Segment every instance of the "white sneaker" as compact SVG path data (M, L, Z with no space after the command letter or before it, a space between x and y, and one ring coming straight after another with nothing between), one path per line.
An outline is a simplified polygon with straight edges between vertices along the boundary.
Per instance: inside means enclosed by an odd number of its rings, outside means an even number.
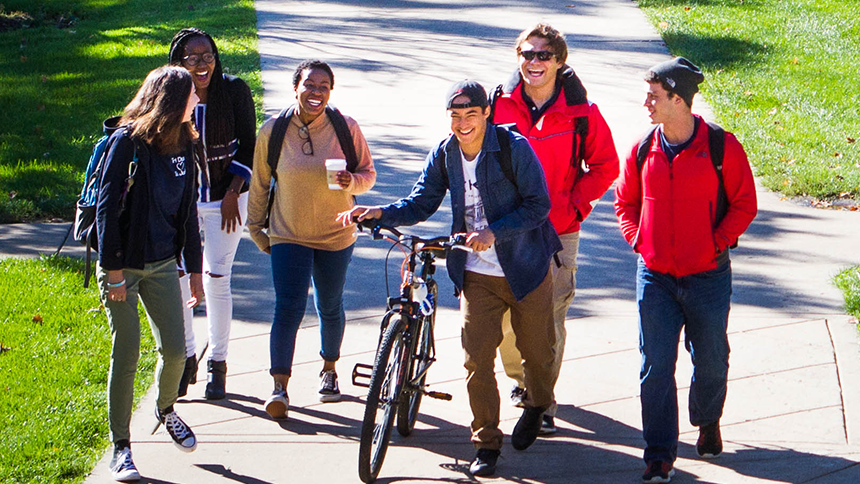
M156 408L156 416L164 426L177 448L184 452L192 452L196 450L197 444L195 435L188 425L187 425L170 406L164 413Z
M111 477L115 480L121 482L132 482L140 480L141 477L132 460L132 453L129 447L125 447L120 449L115 449L110 464Z
M265 403L265 411L274 419L282 420L288 417L289 403L289 399L282 384L276 383L275 388L271 395Z

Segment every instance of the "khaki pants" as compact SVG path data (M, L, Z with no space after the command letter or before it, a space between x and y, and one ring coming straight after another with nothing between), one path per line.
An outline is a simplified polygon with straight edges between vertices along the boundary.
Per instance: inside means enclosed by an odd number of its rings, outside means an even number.
M553 389L557 381L563 359L566 339L566 331L565 324L567 311L575 295L577 267L576 263L579 241L579 231L573 233L565 234L560 236L563 248L557 255L562 264L561 268L553 261L552 270L554 291L553 302L553 310L556 342L554 346L555 358L553 365ZM502 324L503 338L499 351L506 375L517 383L517 387L526 388L522 362L523 358L516 346L516 337L510 323L510 314L506 312ZM553 398L553 404L545 414L555 416L557 406Z
M553 350L555 335L550 309L552 298L552 278L549 272L542 283L522 300L517 302L505 278L482 275L466 271L461 298L461 309L464 319L462 330L462 342L465 353L465 367L467 371L467 387L473 418L471 425L472 435L471 439L477 448L500 449L502 445L503 435L499 428L500 400L494 368L496 350L502 339L501 319L504 312L511 311L511 327L517 336L516 344L523 358L524 380L529 390L529 405L547 408L552 402L552 376Z
M159 409L164 409L174 404L177 398L179 383L185 364L185 340L183 316L183 304L175 258L145 264L144 270L123 269L127 294L126 301L108 301L107 271L98 266L97 271L101 299L105 307L112 337L111 361L108 378L108 408L111 442L130 439L129 429L133 403L134 380L140 352L140 322L138 312L138 298L143 303L158 352L156 375L157 392L156 403Z

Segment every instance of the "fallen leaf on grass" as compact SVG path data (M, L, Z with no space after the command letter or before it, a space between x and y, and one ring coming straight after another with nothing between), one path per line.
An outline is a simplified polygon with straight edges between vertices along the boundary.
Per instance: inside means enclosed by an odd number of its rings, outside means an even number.
M690 11L691 9L691 7L689 6L685 6L684 9L686 11Z
M11 350L11 348L9 347L5 347L1 342L0 345L0 354L2 354L6 352Z
M846 199L851 197L851 192L842 192L839 194L839 198Z
M658 25L661 29L665 29L668 28L669 25L668 22L664 21L661 21Z
M773 108L769 110L767 114L769 115L773 115L777 113L778 112L778 108L777 107L773 107Z
M33 316L32 321L41 325L43 323L43 319L40 314L37 314Z
M836 152L834 154L833 152L833 157L840 158L843 156L842 153Z
M744 91L744 95L748 96L752 96L753 94L753 92L748 90L746 91Z
M846 137L846 140L849 144L854 143L855 143L856 139L851 137Z
M792 61L790 61L790 63L795 65L799 63L799 61L797 57L794 57Z

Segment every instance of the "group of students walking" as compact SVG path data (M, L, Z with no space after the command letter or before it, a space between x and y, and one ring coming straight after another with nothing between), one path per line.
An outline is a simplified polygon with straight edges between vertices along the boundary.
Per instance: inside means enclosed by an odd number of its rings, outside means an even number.
M197 359L191 311L205 293L209 331L207 400L226 397L227 346L232 315L231 268L244 225L259 249L271 255L275 308L270 339L270 371L274 386L264 408L273 419L288 417L288 388L297 334L312 282L321 338L320 401L339 401L336 367L344 332L343 289L356 237L355 220L374 219L391 226L415 224L432 216L450 191L453 233L463 233L472 252L453 251L445 262L460 298L467 387L472 414L471 439L478 451L469 469L476 476L493 475L503 443L494 360L499 349L506 372L516 383L510 398L524 410L510 437L514 449L527 449L539 435L555 433L555 388L564 354L566 313L575 293L579 228L597 201L617 178L615 207L623 235L639 255L636 291L640 317L641 395L646 468L643 483L670 482L678 443L678 406L674 372L681 329L694 364L689 420L700 429L698 455L715 458L722 450L719 424L726 393L729 348L726 333L731 287L729 250L757 214L754 184L747 157L735 137L691 114L692 99L704 77L696 66L680 57L649 69L645 104L655 128L620 164L609 127L567 60L567 45L561 32L542 22L522 32L516 40L517 70L489 96L478 82L466 80L454 84L444 100L453 133L429 152L422 172L408 197L382 206L355 206L354 197L371 189L377 176L368 146L356 121L327 105L336 78L330 66L319 60L302 61L293 74L296 105L265 122L255 136L255 113L250 90L241 79L224 74L213 38L198 29L182 29L170 44L169 65L152 71L126 109L109 146L97 213L99 252L98 279L113 338L108 390L108 411L114 452L110 467L116 481L140 479L131 457L129 426L140 333L136 301L144 304L158 348L156 415L180 450L192 452L198 444L193 432L174 411L173 404L197 378ZM328 180L325 166L329 158L351 161Z

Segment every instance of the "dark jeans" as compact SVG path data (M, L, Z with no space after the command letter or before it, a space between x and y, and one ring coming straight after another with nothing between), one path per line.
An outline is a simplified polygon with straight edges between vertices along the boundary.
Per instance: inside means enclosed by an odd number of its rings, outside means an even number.
M680 332L683 326L685 333L685 346L692 358L693 372L689 397L690 423L696 427L716 422L721 417L726 395L729 355L730 351L726 332L731 292L731 266L728 260L716 269L683 277L675 277L649 270L640 257L637 274L637 298L640 318L640 349L642 360L640 376L643 431L646 447L643 458L647 462L659 460L673 463L677 455L678 435L678 409L675 373Z
M291 375L297 333L306 310L309 282L313 282L315 307L320 320L321 356L325 361L335 361L339 359L344 330L345 320L343 305L343 294L347 267L351 259L354 245L338 251L319 250L296 244L284 243L271 246L271 256L273 280L276 298L275 311L270 338L271 374Z

